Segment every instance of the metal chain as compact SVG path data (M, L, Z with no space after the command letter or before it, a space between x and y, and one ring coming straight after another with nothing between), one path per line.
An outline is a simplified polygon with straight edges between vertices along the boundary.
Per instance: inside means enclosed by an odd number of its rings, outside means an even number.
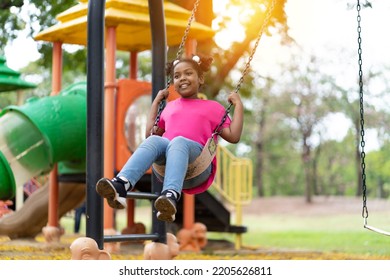
M181 43L178 48L178 53L177 51L176 59L179 59L182 54L184 47L186 41L190 30L191 25L197 11L199 4L200 0L196 0L193 7L190 18L188 20L187 26L184 33Z
M176 59L180 59L181 55L182 55L183 51L188 35L190 31L191 25L194 18L199 5L200 0L196 0L193 7L190 18L189 17L188 22L183 36L176 55ZM164 98L159 104L157 113L154 124L154 127L157 127L160 120L161 114L166 105L166 101ZM166 87L166 91L170 86L171 82L171 78L172 77L168 76ZM154 131L150 132L153 133L153 132Z
M359 79L359 85L360 107L360 124L361 132L360 130L361 139L360 143L361 149L361 154L360 152L361 160L362 182L363 205L362 212L362 216L365 220L368 217L367 198L366 173L365 172L366 163L365 165L365 153L364 149L365 145L364 136L365 136L364 125L364 100L363 81L362 58L362 49L361 42L362 44L361 33L361 17L360 13L361 9L360 1L357 0L357 21L358 25L357 29L358 35L358 57L359 73L358 71Z
M244 69L234 91L236 93L238 93L239 89L240 89L245 77L249 70L250 65L258 46L262 35L266 26L269 22L277 0L272 0L271 3L259 32L254 46L251 51L249 58L244 67ZM226 108L225 113L221 121L218 125L214 131L214 134L218 134L220 133L220 129L226 120L231 110L233 104L229 103L228 107Z
M260 30L254 46L246 63L244 69L237 85L236 84L235 92L237 93L241 87L241 85L243 82L245 77L249 70L250 64L253 58L261 38L263 33L266 26L270 20L272 13L274 9L276 0L272 0L269 8L268 9L267 13Z

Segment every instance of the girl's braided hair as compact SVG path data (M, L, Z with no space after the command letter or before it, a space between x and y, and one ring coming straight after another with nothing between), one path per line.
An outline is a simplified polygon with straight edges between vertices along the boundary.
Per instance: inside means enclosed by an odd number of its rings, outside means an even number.
M174 69L177 64L181 62L186 62L190 63L197 72L198 76L203 76L204 73L210 70L213 59L212 57L201 55L193 55L189 57L183 57L167 63L166 66L166 75L172 78L173 77Z

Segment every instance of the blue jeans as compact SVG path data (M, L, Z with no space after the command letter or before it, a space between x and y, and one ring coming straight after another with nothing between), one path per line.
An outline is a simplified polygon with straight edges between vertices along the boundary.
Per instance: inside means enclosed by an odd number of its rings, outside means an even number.
M196 159L202 151L203 146L195 141L179 136L171 140L163 137L152 135L143 141L126 163L117 176L125 176L133 187L138 181L152 165L155 162L160 165L165 165L165 174L164 178L157 176L163 183L163 191L168 190L174 190L180 194L183 188L187 189L199 186L208 179L211 173L212 164L201 174L189 180L185 180L188 165Z

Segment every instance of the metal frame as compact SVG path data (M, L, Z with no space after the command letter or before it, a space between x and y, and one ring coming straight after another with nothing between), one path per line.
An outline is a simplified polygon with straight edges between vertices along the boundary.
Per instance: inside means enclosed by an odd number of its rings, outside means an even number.
M87 166L86 182L87 188L87 204L86 215L87 219L86 228L86 235L94 239L97 243L100 249L103 249L104 242L111 242L131 240L151 240L163 243L166 243L166 226L164 222L157 220L153 206L152 234L144 234L109 236L103 236L103 199L96 194L95 184L103 175L104 154L103 150L104 112L104 42L105 20L105 0L97 0L88 2L88 42L87 47L88 51L87 60ZM149 4L149 9L152 40L152 100L156 97L158 90L165 87L165 79L164 70L166 62L166 36L163 4L163 0L148 0ZM154 200L161 191L162 187L161 183L154 177L152 179L152 193L128 193L128 197L138 199L149 199Z

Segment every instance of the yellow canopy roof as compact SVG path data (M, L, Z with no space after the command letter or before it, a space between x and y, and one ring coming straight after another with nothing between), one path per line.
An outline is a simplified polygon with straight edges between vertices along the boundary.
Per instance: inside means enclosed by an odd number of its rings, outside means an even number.
M128 51L141 51L151 48L151 37L148 4L148 0L107 0L105 14L105 26L115 26L117 34L117 49ZM88 0L81 0L79 4L63 12L56 17L59 23L41 32L35 36L35 40L54 42L60 42L68 44L87 45L87 28ZM191 12L172 3L164 0L164 6L167 42L168 46L179 45L184 34ZM188 37L200 41L208 38L212 38L214 34L213 30L209 27L193 20Z

